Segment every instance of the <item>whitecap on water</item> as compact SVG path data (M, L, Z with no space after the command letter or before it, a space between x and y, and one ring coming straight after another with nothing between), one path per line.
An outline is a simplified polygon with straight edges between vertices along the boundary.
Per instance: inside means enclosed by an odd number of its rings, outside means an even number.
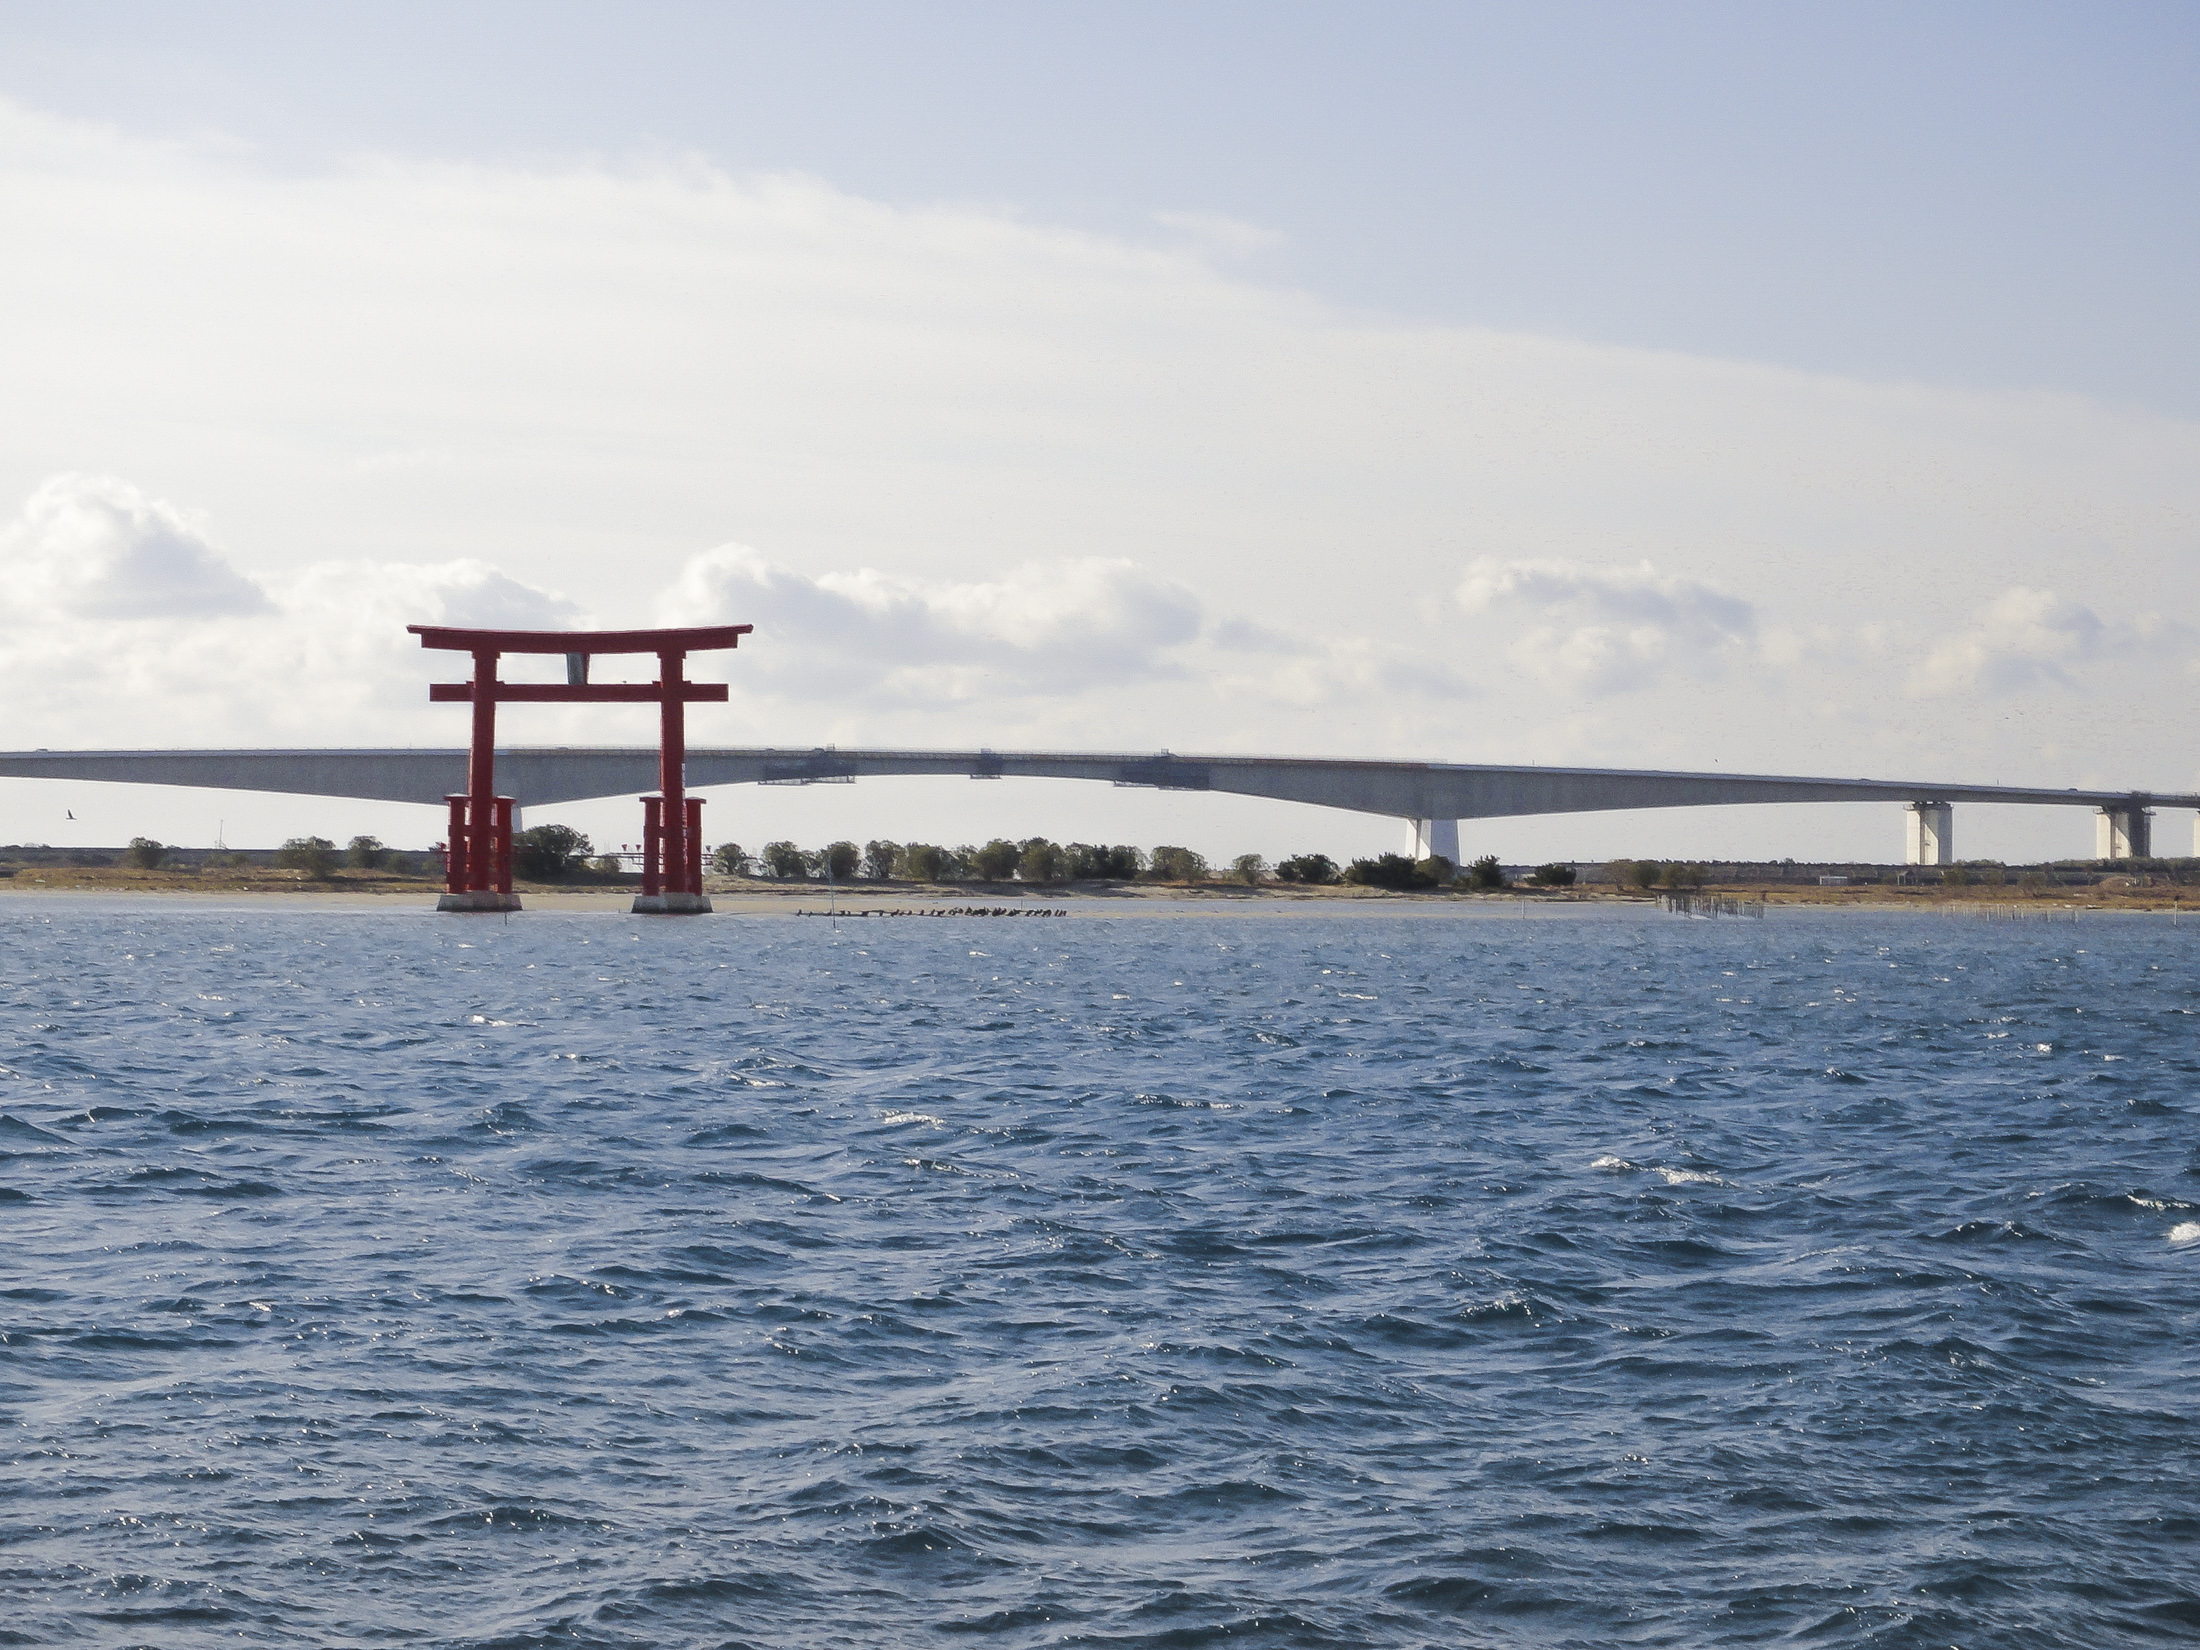
M2200 1221L2186 1221L2173 1226L2167 1235L2169 1241L2172 1245L2183 1246L2200 1243Z
M1590 1165L1591 1169L1609 1172L1644 1172L1657 1174L1670 1186L1695 1184L1729 1186L1734 1184L1713 1172L1690 1169L1638 1164L1617 1156L1607 1154L1597 1157Z
M1717 1174L1705 1171L1659 1167L1654 1170L1670 1185L1697 1184L1728 1186L1733 1185Z

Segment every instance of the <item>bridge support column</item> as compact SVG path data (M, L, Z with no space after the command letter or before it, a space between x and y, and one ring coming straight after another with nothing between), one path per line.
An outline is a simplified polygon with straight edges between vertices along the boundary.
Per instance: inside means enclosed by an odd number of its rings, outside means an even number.
M1940 801L1917 801L1907 805L1906 864L1923 866L1944 866L1955 863L1952 836L1952 804Z
M2106 860L2152 857L2151 832L2152 810L2135 803L2127 805L2106 805L2099 810L2096 823L2096 858ZM2196 840L2200 840L2200 831L2196 831Z
M1456 867L1460 864L1458 821L1454 819L1415 819L1411 821L1412 831L1411 857L1417 861L1434 856L1445 858Z

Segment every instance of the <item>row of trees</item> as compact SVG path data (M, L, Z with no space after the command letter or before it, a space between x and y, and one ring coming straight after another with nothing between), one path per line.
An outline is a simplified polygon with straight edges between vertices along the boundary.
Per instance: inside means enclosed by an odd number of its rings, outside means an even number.
M1164 845L1147 852L1130 845L1060 844L1036 836L1019 842L1002 839L959 847L874 840L860 846L846 839L819 849L804 849L789 840L770 842L754 855L737 843L720 844L711 857L712 868L725 875L847 882L859 879L928 882L1020 880L1041 883L1087 880L1125 880L1198 881L1212 875L1206 859L1190 849Z
M400 855L372 835L356 835L342 851L331 840L317 836L294 837L285 841L273 856L276 865L317 879L330 877L340 865L359 870L394 870L411 872L421 869L415 860L426 856ZM132 837L123 854L127 865L140 870L157 870L169 863L172 847L148 836ZM243 854L214 855L203 863L224 868L237 868L249 863Z
M1221 877L1249 885L1271 881L1308 886L1348 884L1401 891L1463 885L1479 890L1503 889L1508 880L1495 856L1483 856L1462 871L1441 855L1417 861L1396 853L1354 860L1342 867L1320 852L1291 856L1271 866L1260 854L1239 855L1220 873L1196 850L1165 844L1148 851L1130 845L1062 844L1037 837L950 848L923 843L837 841L819 849L804 849L789 840L773 841L754 856L737 843L722 843L711 853L711 867L722 874L787 880L1058 883L1078 881L1205 882ZM513 872L529 880L560 880L590 868L608 876L626 868L619 855L596 856L590 837L562 824L546 824L517 833L513 840ZM288 839L274 855L276 864L314 879L331 877L340 864L356 870L419 869L373 836L359 834L342 850L318 835ZM157 870L171 850L153 839L138 836L125 851L130 865ZM1565 886L1576 880L1572 866L1539 866L1529 880L1540 887ZM1624 881L1643 869L1657 872L1656 862L1641 862ZM1655 886L1656 875L1638 885Z
M791 880L953 882L957 881L1053 883L1100 880L1188 883L1225 879L1251 885L1271 881L1303 885L1351 884L1392 889L1425 889L1458 884L1485 890L1506 887L1507 879L1495 856L1486 856L1461 871L1444 857L1415 860L1393 853L1340 865L1324 853L1298 854L1271 865L1259 854L1240 855L1219 872L1201 853L1167 844L1147 851L1128 845L1059 844L1037 836L1019 842L1003 839L953 848L921 843L838 841L820 849L804 849L786 839L769 843L755 854L735 843L721 844L710 858L720 874ZM1544 887L1568 886L1576 879L1572 866L1540 866L1529 880Z

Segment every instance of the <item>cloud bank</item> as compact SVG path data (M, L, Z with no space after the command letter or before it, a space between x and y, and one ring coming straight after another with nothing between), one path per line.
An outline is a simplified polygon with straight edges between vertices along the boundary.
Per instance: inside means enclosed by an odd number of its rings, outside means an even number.
M2149 612L2134 619L2105 619L2089 607L2049 591L2020 586L2005 591L1985 606L1974 625L1936 641L1909 675L1910 692L1917 697L1940 698L1969 694L2000 696L2052 687L2082 694L2124 672L2116 667L2158 668L2163 662L2191 662L2200 655L2200 636L2192 625Z
M1141 245L959 207L891 208L810 179L735 177L694 161L463 167L386 159L285 176L217 151L143 142L0 104L0 203L13 232L0 272L0 499L31 499L1 545L0 677L26 744L326 740L451 742L402 625L447 616L526 625L720 616L759 624L706 738L1213 748L1434 758L1972 774L2168 787L2200 781L2175 693L2200 613L2200 428L2063 398L1857 382L1744 363L1340 312L1218 270L1197 234ZM546 738L624 738L610 722L543 713L526 727Z
M1476 559L1455 593L1461 609L1519 629L1506 653L1521 670L1540 680L1598 696L1648 688L1670 669L1708 675L1755 638L1756 616L1752 603L1704 581L1660 572L1647 560L1631 566L1584 566L1567 561Z
M777 566L746 547L724 546L690 559L657 605L662 623L751 622L758 626L750 661L775 694L847 700L875 698L925 705L1122 688L1183 674L1175 654L1201 631L1202 607L1192 592L1118 557L1020 566L986 582L931 582L890 576L871 569L811 577Z
M200 619L269 611L265 590L230 566L207 540L202 526L168 503L149 499L125 481L113 477L65 474L51 477L31 494L17 518L0 532L0 569L4 569L8 594L0 619L17 622L61 616L94 619Z

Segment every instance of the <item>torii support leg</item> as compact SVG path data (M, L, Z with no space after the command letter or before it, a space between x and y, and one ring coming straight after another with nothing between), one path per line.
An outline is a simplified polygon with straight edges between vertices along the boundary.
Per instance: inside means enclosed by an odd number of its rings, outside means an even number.
M474 653L473 711L467 794L447 798L450 810L446 892L438 899L438 911L503 912L522 908L510 884L512 800L494 795L494 752L497 652L477 649Z
M511 797L490 797L480 806L469 796L449 796L450 821L446 853L446 890L438 899L437 910L447 912L507 912L522 909L522 902L512 888L512 821L514 801Z
M455 794L446 797L449 813L445 850L446 864L446 894L459 896L470 888L467 861L467 844L468 834L466 796Z
M711 912L712 904L701 888L700 800L685 796L684 651L660 651L661 730L659 796L645 799L644 884L631 909L646 914L698 914Z

